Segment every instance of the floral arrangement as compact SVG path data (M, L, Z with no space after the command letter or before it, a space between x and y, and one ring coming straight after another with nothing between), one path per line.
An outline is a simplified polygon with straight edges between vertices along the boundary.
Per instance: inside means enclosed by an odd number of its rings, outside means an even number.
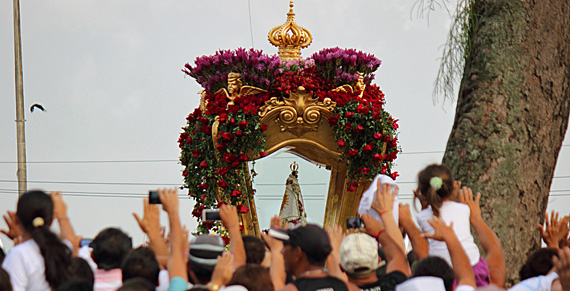
M378 86L372 83L373 73L382 64L375 56L351 49L324 49L303 60L283 62L276 56L268 56L257 50L240 49L219 51L213 55L198 57L194 66L186 63L184 71L205 88L204 99L208 102L204 112L198 108L187 117L188 124L184 127L178 142L182 152L180 159L183 166L184 186L196 201L192 214L199 219L198 233L222 232L220 223L200 222L203 209L218 207L220 203L230 203L237 206L240 213L249 212L246 201L254 195L255 190L249 187L246 162L265 156L265 132L267 125L261 124L258 114L259 108L272 97L286 98L300 86L304 87L305 91L322 100L329 98L336 103L332 116L328 121L334 132L339 149L346 154L342 157L347 161L349 181L347 191L354 191L359 181L372 180L377 173L389 174L394 180L399 174L391 170L398 153L397 121L384 111L384 95ZM264 89L268 92L237 97L229 107L226 94L215 92L227 86L227 74L231 72L241 73L243 84ZM358 72L362 74L366 85L363 92L351 92L332 90L340 86L355 84L360 76ZM217 122L217 141L212 140L212 129Z

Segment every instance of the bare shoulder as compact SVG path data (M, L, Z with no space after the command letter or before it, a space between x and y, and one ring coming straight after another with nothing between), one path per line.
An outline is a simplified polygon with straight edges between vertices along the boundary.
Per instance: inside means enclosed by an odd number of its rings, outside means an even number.
M298 291L298 289L292 284L290 283L286 285L285 286L278 290L275 291Z

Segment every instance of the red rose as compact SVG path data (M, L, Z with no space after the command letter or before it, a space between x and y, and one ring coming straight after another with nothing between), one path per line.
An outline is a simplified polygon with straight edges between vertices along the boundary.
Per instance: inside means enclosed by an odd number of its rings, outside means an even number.
M337 143L339 147L344 147L345 145L345 141L341 139L337 141Z
M354 117L355 114L352 112L346 112L345 115L349 121L350 120Z
M382 154L375 154L372 159L374 160L372 161L378 162L383 160L384 158Z
M359 168L358 172L363 175L368 175L368 173L370 170L369 168L365 167L364 167L360 169Z
M393 120L392 127L395 131L396 130L400 127L399 126L397 123L399 120L399 119L394 119L396 120Z
M236 160L232 162L230 166L232 167L230 168L236 168L240 165L240 161L238 160Z
M240 121L238 124L239 128L243 130L244 129L249 125L249 122L245 121Z
M221 168L217 170L216 171L217 174L221 175L225 175L229 170L230 169L226 167L222 167L224 168Z
M231 192L231 196L234 197L240 196L242 193L242 192L238 190L234 190Z
M227 146L223 143L219 143L216 147L218 151L225 151L227 148Z
M262 158L267 156L267 153L265 152L260 152L260 157L262 157Z
M363 126L361 125L357 125L355 129L355 132L358 132L363 130Z
M219 187L223 188L227 188L228 186L227 182L226 181L222 179L223 180L218 181L217 184Z
M211 134L211 127L208 125L204 125L203 127L202 125L201 131L206 134L209 135Z
M361 104L359 104L356 110L361 114L363 114L363 115L368 113L369 112L369 108L365 106L364 106Z
M346 123L345 126L345 130L350 130L352 126L352 124L350 123Z
M264 124L260 126L260 128L261 132L265 132L267 130L268 126L267 124Z
M186 139L186 142L190 145L192 145L192 139L189 135Z
M201 152L200 150L191 150L192 154L193 152L193 157L196 158L200 156Z
M227 205L226 204L225 202L218 202L217 206L216 206L218 209L222 207L223 205Z
M200 200L203 201L206 199L206 195L205 194L201 196Z
M373 117L373 120L378 120L380 118L380 114L381 113L377 112L375 113L374 113L372 117Z
M382 140L385 142L389 142L391 140L390 136L386 135L387 136L383 136Z
M185 169L182 173L183 176L187 176L188 175L188 171L186 170Z
M399 175L399 173L397 172L393 172L395 173L390 174L390 176L394 181Z
M363 152L371 152L373 149L373 145L370 143L366 145L363 148Z
M237 137L240 137L244 134L239 130L238 129L235 133L236 138Z
M249 159L249 158L246 154L240 153L239 156L239 160L242 161L248 161Z
M358 149L350 149L352 150L348 150L347 155L347 157L351 157L357 155L358 151Z
M236 157L233 153L225 154L224 152L223 158L226 163L230 163L233 162L236 158Z
M223 133L221 133L222 139L222 140L226 141L230 141L234 138L234 134L230 133L221 132Z
M207 168L208 167L208 163L205 161L201 161L200 166L202 168Z
M208 189L209 185L204 183L200 184L198 186L199 189L204 190Z
M377 140L383 137L384 136L380 133L376 133L372 136L375 137L373 138Z
M234 125L236 121L234 120L236 119L232 118L230 120L230 125Z
M337 125L338 120L340 116L338 113L337 115L329 117L329 119L328 120L330 125L333 126Z
M248 207L243 205L239 205L237 208L238 212L241 213L245 213L249 212L249 208Z
M244 226L243 225L239 225L239 229L241 232L244 228Z
M218 119L220 123L224 123L226 122L228 117L227 113L223 113L219 115L219 119Z
M225 245L228 245L230 242L230 238L225 236L223 236L221 237Z

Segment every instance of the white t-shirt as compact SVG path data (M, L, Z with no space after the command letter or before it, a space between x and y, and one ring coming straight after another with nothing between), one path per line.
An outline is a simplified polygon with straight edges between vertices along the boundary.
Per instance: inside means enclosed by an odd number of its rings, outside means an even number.
M451 201L444 201L440 209L440 213L439 217L448 225L453 221L453 229L469 259L472 266L478 263L480 258L479 249L475 243L470 231L470 223L469 218L470 214L470 210L467 205ZM428 239L429 247L429 256L436 256L446 260L449 265L452 266L451 258L445 242L431 239ZM430 206L416 215L417 220L421 232L433 233L435 231L427 221L433 219L433 212Z
M51 290L50 286L45 277L45 264L44 259L37 244L32 238L13 247L10 252L6 256L2 266L10 276L11 283L14 291L21 291L25 290L36 291Z
M520 282L509 289L509 291L550 291L552 286L553 281L559 278L558 274L555 271L545 276L539 276L531 278L525 280Z

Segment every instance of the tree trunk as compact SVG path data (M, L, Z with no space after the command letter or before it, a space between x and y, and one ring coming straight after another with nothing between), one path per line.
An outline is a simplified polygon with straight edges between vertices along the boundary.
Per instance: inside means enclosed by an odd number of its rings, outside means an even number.
M509 284L518 281L518 271L530 253L540 247L540 236L537 225L543 221L554 170L568 124L570 105L570 2L566 0L547 0L543 1L523 0L474 0L472 24L470 32L471 48L467 58L458 98L455 120L447 145L443 161L463 184L482 194L482 207L484 219L497 234L502 243L505 254Z

